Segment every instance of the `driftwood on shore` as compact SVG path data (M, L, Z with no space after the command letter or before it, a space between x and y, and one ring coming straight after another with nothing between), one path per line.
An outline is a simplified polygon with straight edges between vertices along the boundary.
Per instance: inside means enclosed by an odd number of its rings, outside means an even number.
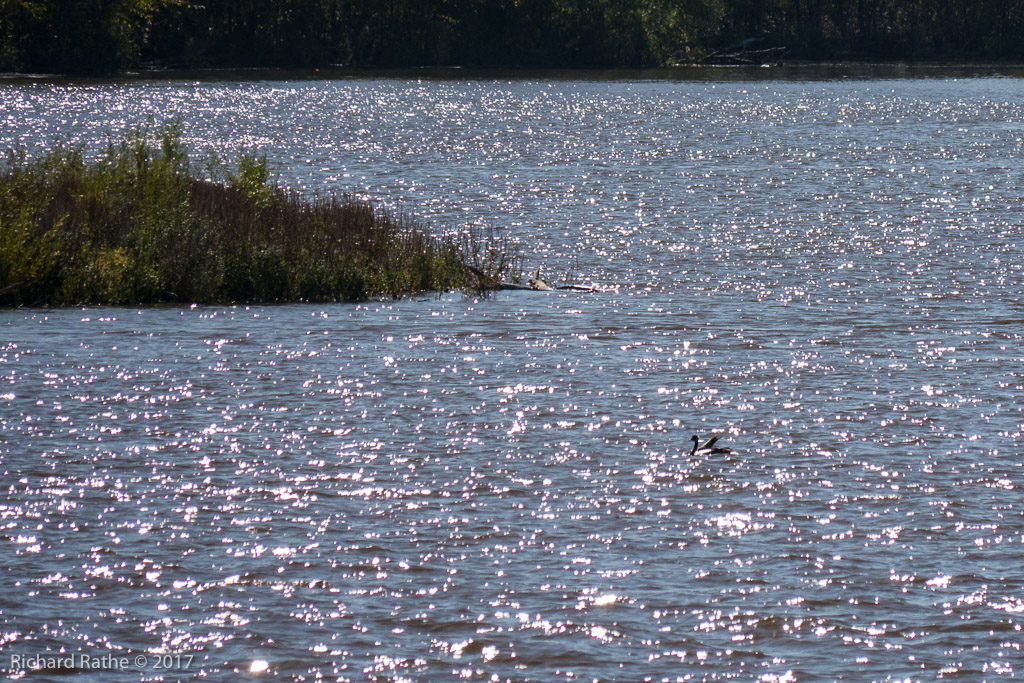
M759 65L782 66L782 59L790 50L786 47L754 48L763 39L757 38L749 38L727 46L701 54L699 50L696 54L687 50L676 55L677 63L716 65Z
M785 47L774 47L765 49L730 51L718 51L710 53L705 56L704 63L716 65L768 65L781 66L782 58L789 50Z
M6 295L10 292L13 292L20 287L24 283L20 282L17 282L1 288L0 289L0 296Z

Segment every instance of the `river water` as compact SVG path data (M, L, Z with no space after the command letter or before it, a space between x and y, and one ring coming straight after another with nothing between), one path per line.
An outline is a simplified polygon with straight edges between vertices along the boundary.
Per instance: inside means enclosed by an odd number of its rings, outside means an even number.
M356 305L221 306L0 311L0 672L33 680L325 680L364 681L991 680L1021 673L1024 617L1024 295L1024 82L1017 73L883 70L869 73L719 70L668 75L548 74L514 78L354 77L338 79L6 83L0 87L0 143L38 151L59 138L90 144L129 125L179 118L191 149L231 156L242 146L265 152L283 184L310 193L344 189L444 227L488 226L520 245L528 268L601 286L602 292L503 292L482 301L455 293ZM690 436L715 433L732 453L691 456Z

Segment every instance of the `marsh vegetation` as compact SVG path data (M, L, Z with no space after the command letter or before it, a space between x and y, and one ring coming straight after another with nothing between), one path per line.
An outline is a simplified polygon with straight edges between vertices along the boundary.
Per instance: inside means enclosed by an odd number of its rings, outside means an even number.
M517 276L518 260L507 243L484 231L433 232L423 223L404 215L395 215L341 193L305 198L272 183L265 158L244 154L233 168L210 162L199 167L190 160L175 124L152 136L139 129L110 144L98 158L89 161L81 148L59 145L40 158L29 160L24 153L10 153L0 172L0 305L130 304L208 302L351 301L377 296L398 297L425 290L490 289Z

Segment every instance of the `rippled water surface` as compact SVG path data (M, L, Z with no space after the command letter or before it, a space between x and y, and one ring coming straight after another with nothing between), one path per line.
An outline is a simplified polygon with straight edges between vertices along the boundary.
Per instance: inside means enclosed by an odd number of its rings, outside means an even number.
M456 294L353 305L0 311L0 672L39 681L74 672L95 680L452 680L993 680L1021 673L1024 608L1024 402L1024 237L1024 80L1012 76L770 80L748 75L693 80L569 78L13 84L0 86L0 143L39 151L59 137L89 143L130 124L180 117L190 147L232 155L242 146L264 150L285 184L312 193L344 188L446 226L489 225L521 244L528 267L601 285L604 292L507 292L483 301ZM48 653L131 656L130 664L33 670L19 658ZM719 433L732 453L690 456L690 435Z

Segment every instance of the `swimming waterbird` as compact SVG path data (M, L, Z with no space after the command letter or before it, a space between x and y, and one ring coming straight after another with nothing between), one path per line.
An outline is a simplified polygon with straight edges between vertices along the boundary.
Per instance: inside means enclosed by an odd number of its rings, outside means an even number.
M716 443L720 437L720 435L713 436L706 441L701 446L697 435L692 435L691 440L693 443L693 447L689 454L692 455L710 455L731 453L731 449L726 447L716 446Z

